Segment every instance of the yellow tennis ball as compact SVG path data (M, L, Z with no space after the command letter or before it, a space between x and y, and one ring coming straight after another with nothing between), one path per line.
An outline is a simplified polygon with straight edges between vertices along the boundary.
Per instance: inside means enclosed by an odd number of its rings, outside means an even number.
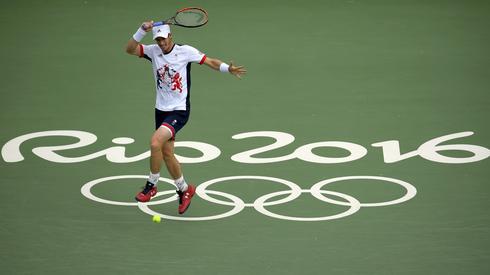
M152 221L156 223L160 223L161 221L161 217L157 215L154 215L152 219Z

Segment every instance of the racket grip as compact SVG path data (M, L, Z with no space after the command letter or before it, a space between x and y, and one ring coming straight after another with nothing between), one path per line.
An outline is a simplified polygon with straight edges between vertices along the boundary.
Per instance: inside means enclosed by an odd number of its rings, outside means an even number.
M165 24L165 21L156 21L158 22L154 22L153 25L154 26L160 26Z

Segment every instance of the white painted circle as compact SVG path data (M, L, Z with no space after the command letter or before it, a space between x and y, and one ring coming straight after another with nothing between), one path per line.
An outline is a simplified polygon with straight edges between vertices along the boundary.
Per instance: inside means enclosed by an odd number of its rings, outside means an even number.
M337 219L341 218L346 217L355 213L359 210L361 206L359 201L353 197L345 194L332 191L320 190L319 192L336 196L340 197L348 201L348 205L350 208L346 211L335 215L319 217L295 217L282 215L271 212L263 207L267 204L265 202L269 199L278 196L286 194L292 192L289 190L285 191L282 191L270 193L263 196L257 199L254 203L254 208L259 212L267 216L274 218L286 220L297 221L321 221ZM311 193L311 190L301 190L301 193Z
M283 184L287 186L291 189L290 196L284 198L279 200L266 203L265 206L275 205L285 203L291 201L295 199L301 195L301 188L296 184L292 182L282 179L272 177L262 176L254 176L245 175L241 176L237 176L223 177L210 180L205 182L201 184L196 188L196 192L199 196L205 200L218 204L231 206L235 205L233 203L216 199L207 195L208 191L207 188L211 185L219 182L232 180L247 179L255 179L275 182ZM239 200L243 203L245 207L254 207L254 203L244 203L241 199Z
M344 206L348 206L350 204L348 203L331 199L326 197L322 195L321 188L325 185L335 182L348 180L363 179L377 180L390 182L395 183L405 188L407 192L401 198L389 201L376 203L361 203L360 205L363 207L372 207L385 206L397 204L402 203L411 199L415 196L417 192L414 186L406 182L400 180L387 177L371 176L348 176L342 177L333 178L321 181L312 186L310 190L313 196L326 202L330 203Z
M138 175L121 175L119 176L115 176L100 178L89 182L83 185L81 189L81 193L86 197L91 200L98 202L112 205L129 206L137 206L139 202L122 202L109 200L100 198L96 196L91 192L91 188L96 185L100 183L113 180L124 179L147 179L148 176ZM146 203L149 205L154 205L176 200L175 196L161 200L157 200ZM160 181L166 182L172 184L174 187L174 181L166 178L159 178Z

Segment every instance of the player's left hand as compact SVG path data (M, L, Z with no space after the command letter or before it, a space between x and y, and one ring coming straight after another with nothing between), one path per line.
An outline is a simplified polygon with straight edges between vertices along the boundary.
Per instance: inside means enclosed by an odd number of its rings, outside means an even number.
M245 66L235 66L233 63L233 61L231 61L229 67L229 72L238 78L241 79L242 76L246 74L247 70L243 67Z

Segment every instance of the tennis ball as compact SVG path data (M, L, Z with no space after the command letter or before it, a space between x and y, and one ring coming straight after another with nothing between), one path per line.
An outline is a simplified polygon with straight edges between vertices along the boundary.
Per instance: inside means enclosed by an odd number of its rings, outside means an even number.
M154 215L152 219L152 221L156 223L160 223L161 221L161 217L157 215Z

